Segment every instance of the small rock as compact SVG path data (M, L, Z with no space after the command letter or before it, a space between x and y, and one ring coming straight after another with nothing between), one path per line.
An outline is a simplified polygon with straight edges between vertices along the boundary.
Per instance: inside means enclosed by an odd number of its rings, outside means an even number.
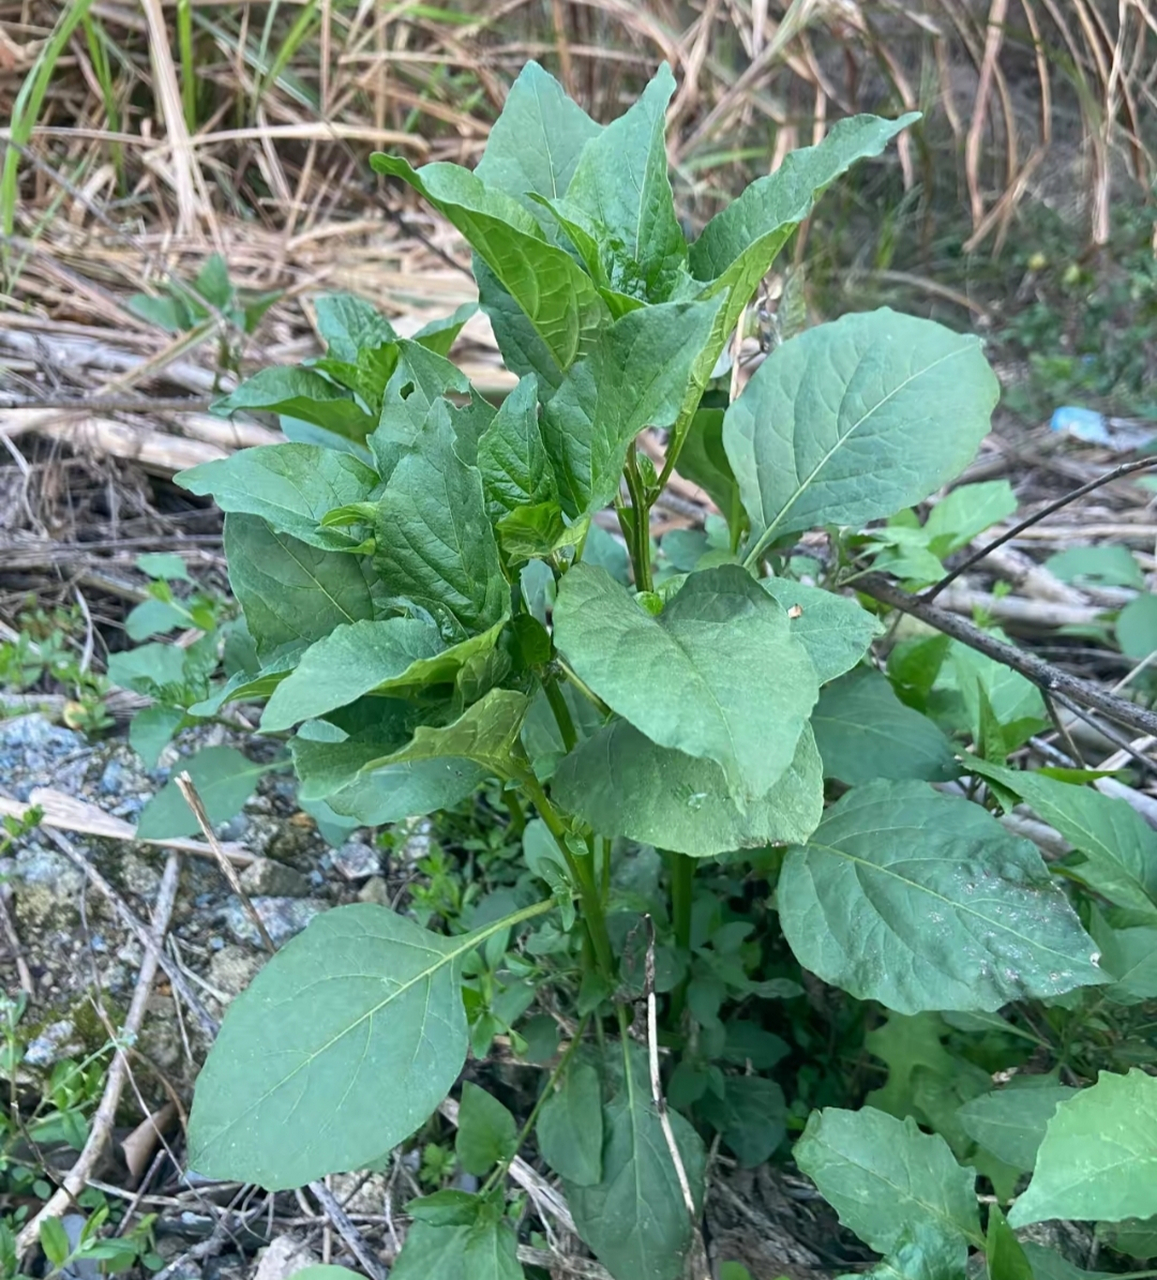
M359 841L348 841L330 854L333 867L348 880L365 879L381 872L381 860L379 851Z
M127 849L121 857L117 871L117 877L123 889L134 896L147 900L155 899L160 883L160 872L155 862L156 854L152 855L152 861Z
M241 886L249 895L299 898L308 896L311 886L307 877L290 867L269 858L256 859L240 875Z
M35 846L17 852L12 878L16 896L15 907L18 924L38 933L51 929L71 926L77 919L79 894L83 886L83 876L63 855Z
M326 908L327 904L314 899L283 897L256 897L250 900L276 947L280 946L305 928L313 918ZM254 946L262 946L262 940L239 900L231 897L225 908L225 925L237 941Z
M390 1193L389 1180L384 1174L373 1174L367 1178L361 1173L333 1175L331 1189L348 1214L381 1215L385 1213Z
M87 744L81 735L56 725L42 715L33 714L0 721L0 777L5 777L7 789L19 800L27 801L32 788L48 784L58 785L59 766L71 757L88 752Z
M101 795L118 795L125 784L123 765L115 759L109 761L105 767L97 784Z
M230 997L235 996L245 989L265 962L265 957L249 949L233 945L224 945L210 960L208 978L217 991Z
M247 815L242 811L219 826L217 833L223 842L241 842L245 840L249 822Z
M46 1025L27 1046L21 1065L28 1068L44 1069L71 1057L83 1055L84 1043L74 1023L68 1018Z
M433 824L427 819L419 819L403 829L404 838L396 849L395 855L401 862L413 865L430 855L433 844Z
M317 1257L301 1242L290 1236L278 1236L267 1248L260 1250L254 1280L285 1280L304 1268L318 1263Z
M370 878L361 888L358 893L359 901L388 907L390 903L388 886L386 881L380 874Z

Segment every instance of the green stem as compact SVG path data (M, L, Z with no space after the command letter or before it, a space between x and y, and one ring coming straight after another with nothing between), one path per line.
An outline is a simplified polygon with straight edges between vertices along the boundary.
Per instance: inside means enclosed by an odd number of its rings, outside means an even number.
M559 729L565 751L569 753L577 745L577 734L571 714L561 687L556 677L550 677L542 683L549 704Z
M576 857L568 845L565 829L557 811L546 796L541 785L533 774L528 773L521 781L556 842L565 860L573 882L578 890L583 909L583 919L593 947L598 968L610 982L614 981L615 963L606 924L605 913L593 872L592 859L588 856Z
M510 835L521 837L525 830L526 822L525 814L516 791L509 790L504 793L504 799L510 814Z
M676 942L682 948L689 951L691 943L692 905L692 892L695 867L694 860L685 854L669 852L665 855L668 861L671 880L672 916Z
M526 1141L535 1124L543 1106L550 1097L557 1083L581 1041L589 1020L588 1014L580 1022L569 1044L549 1078L524 1125L518 1135L511 1155L499 1163L487 1178L478 1194L484 1199L506 1174L515 1157Z
M633 441L629 447L625 469L625 478L631 498L631 531L633 539L629 544L636 588L640 592L653 590L651 567L649 529L649 514L650 508L638 464L636 446Z

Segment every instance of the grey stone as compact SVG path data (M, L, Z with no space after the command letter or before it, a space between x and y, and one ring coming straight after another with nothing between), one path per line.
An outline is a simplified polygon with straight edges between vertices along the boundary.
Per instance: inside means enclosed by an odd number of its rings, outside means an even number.
M364 1173L332 1174L331 1189L348 1214L381 1215L385 1213L390 1193L389 1180L384 1174L372 1174L367 1178Z
M361 888L358 893L359 901L388 907L390 903L388 885L384 878L379 875L370 878Z
M47 785L50 781L56 784L60 766L72 757L88 753L88 746L81 735L59 726L39 713L0 721L0 776L5 779L6 788L20 800L25 802L34 787Z
M316 1265L319 1259L301 1242L290 1236L278 1236L269 1246L258 1253L258 1263L253 1280L285 1280L308 1266Z
M360 880L379 874L381 870L381 858L378 850L355 839L347 842L330 854L333 867L348 880Z
M235 996L246 988L264 964L266 957L261 954L256 954L250 949L235 945L224 945L210 960L207 979L218 992L231 997Z
M35 845L17 851L11 880L15 891L15 910L18 922L27 929L38 931L68 927L76 922L78 897L83 884L83 876L69 861L59 854Z
M326 908L327 904L314 899L282 897L256 897L250 900L275 946L279 946L303 930L313 918ZM262 946L262 940L238 898L231 898L225 908L225 925L236 941L254 946Z
M255 859L240 875L241 887L250 895L299 898L308 896L311 889L309 879L291 867L268 858Z
M62 1019L45 1026L27 1046L21 1065L33 1069L44 1069L68 1058L83 1055L84 1047L83 1039L71 1019Z

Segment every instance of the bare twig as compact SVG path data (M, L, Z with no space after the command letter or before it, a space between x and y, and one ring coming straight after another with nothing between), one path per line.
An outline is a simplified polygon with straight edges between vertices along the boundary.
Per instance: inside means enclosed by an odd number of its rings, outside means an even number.
M17 1239L17 1254L23 1254L37 1242L41 1225L46 1219L60 1217L83 1190L112 1133L117 1107L129 1071L127 1049L140 1032L156 974L161 961L163 941L175 902L180 870L179 854L171 852L166 861L142 961L132 999L123 1024L100 1104L92 1119L89 1135L83 1149L61 1185L43 1207L21 1230Z
M336 1228L360 1265L365 1269L371 1280L385 1280L386 1273L364 1239L331 1191L321 1179L310 1183L310 1189L318 1200L327 1218Z
M922 593L921 599L927 603L932 602L945 588L996 548L1014 539L1028 528L1081 497L1117 479L1135 472L1157 467L1157 458L1148 457L1123 464L1053 501L1019 523L1013 526L990 544L977 550L935 584Z
M685 1274L697 1280L710 1280L710 1269L707 1262L705 1246L699 1224L699 1215L684 1163L675 1138L662 1088L659 1065L655 984L655 928L652 916L648 914L644 917L647 930L647 946L645 962L644 987L646 1006L648 1055L652 1098L679 1183L684 1203L692 1228L692 1240Z
M923 596L914 595L903 590L882 574L870 573L856 578L854 585L858 591L922 620L941 632L1010 667L1062 702L1067 698L1082 705L1096 710L1117 723L1142 734L1157 734L1157 714L1125 699L1108 693L1094 683L1071 675L1056 666L988 634L964 619L933 605Z
M238 898L266 948L272 954L276 949L263 921L242 886L239 876L214 833L203 804L189 773L182 770L175 778L175 783L196 819L200 828L232 890Z

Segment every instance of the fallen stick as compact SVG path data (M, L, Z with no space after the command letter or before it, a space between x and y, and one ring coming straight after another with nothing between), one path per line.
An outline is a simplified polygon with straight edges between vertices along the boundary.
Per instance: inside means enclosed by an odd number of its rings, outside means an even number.
M1140 734L1157 735L1157 714L1123 698L1110 694L1092 682L1070 675L1058 667L990 635L966 620L900 588L883 574L869 573L855 579L853 585L856 590L919 619L932 627L1022 674L1046 693L1064 695L1076 702L1099 711L1109 719Z

